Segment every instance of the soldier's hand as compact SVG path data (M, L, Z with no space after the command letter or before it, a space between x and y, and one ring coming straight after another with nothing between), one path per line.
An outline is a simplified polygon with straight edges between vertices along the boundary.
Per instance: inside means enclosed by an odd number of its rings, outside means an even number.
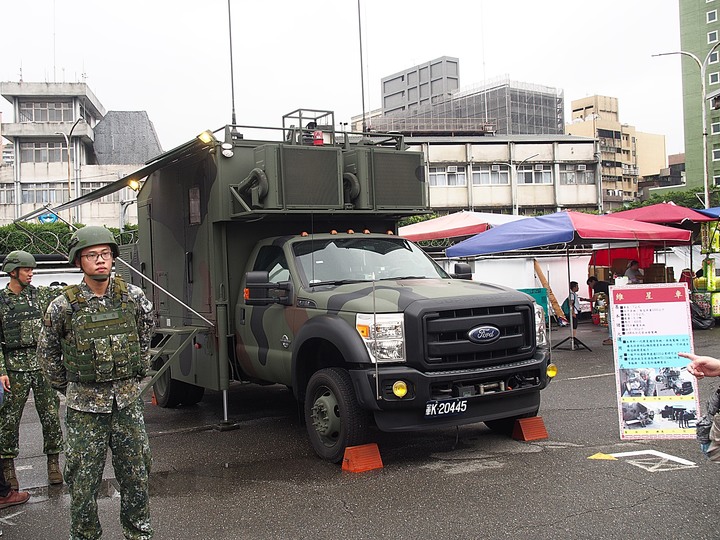
M7 375L3 375L1 376L0 377L0 383L2 383L3 390L5 391L9 391L10 389L10 383L9 378Z

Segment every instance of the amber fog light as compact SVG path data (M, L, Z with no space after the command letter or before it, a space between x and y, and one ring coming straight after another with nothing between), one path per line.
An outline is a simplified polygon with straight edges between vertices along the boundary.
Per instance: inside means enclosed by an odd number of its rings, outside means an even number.
M399 398L402 398L407 395L408 389L407 385L405 381L399 380L401 381L396 381L393 385L392 390L394 395Z
M548 377L553 378L557 375L558 371L557 367L554 363L549 363L546 369L546 373Z

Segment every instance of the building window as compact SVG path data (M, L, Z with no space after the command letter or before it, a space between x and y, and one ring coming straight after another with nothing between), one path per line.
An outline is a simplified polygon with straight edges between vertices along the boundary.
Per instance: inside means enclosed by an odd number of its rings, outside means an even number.
M560 164L560 176L559 181L561 185L572 185L579 184L584 185L591 184L595 184L595 174L592 168L594 164L593 165L581 164Z
M472 185L510 185L510 177L509 166L504 164L486 164L481 165L472 165Z
M715 52L712 52L709 58L708 63L711 64L718 63L718 62L720 58L720 53L717 51L713 51Z
M707 33L707 40L708 44L712 44L717 42L718 40L718 31L712 31Z
M713 11L708 11L706 14L706 21L707 23L711 23L717 21L717 10L711 10Z
M430 186L436 186L440 187L445 186L466 186L466 172L464 166L445 166L443 167L429 167Z
M709 74L709 81L708 79L709 84L713 85L714 84L718 84L720 81L720 73L718 72L714 72Z
M714 135L720 134L720 122L713 122L711 125L711 134Z
M67 152L66 148L62 143L42 142L36 142L32 143L20 143L20 159L21 163L44 163L67 162Z
M129 188L123 188L123 189L116 191L97 200L103 203L118 203L122 200L126 200L131 198ZM83 196L110 184L110 182L82 182L81 192Z
M20 122L69 122L74 120L73 116L72 103L68 102L21 102L19 106L20 118Z
M15 192L13 184L0 184L0 204L15 204Z
M551 165L539 164L532 164L528 165L523 165L518 168L518 184L552 184L553 182Z
M715 161L720 161L720 149L713 149L712 152L712 160Z
M720 186L720 175L715 175L713 178L713 185L716 186Z
M66 183L35 183L23 184L21 188L22 204L54 204L66 202L68 198L67 199L68 187Z

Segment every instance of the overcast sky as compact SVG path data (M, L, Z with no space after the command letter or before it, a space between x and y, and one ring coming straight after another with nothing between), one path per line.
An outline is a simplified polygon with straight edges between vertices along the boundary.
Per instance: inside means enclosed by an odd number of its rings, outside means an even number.
M499 77L563 89L568 120L571 100L596 94L618 97L621 121L645 132L665 134L668 154L684 152L680 56L652 58L652 54L680 49L678 0L518 0L361 0L366 111L380 107L380 78L444 55L460 59L460 86L466 88ZM107 110L146 110L166 151L209 129L216 129L231 122L231 98L227 0L33 0L29 2L3 2L0 29L2 46L0 80L28 82L72 82L85 80ZM357 0L266 0L262 2L231 0L236 113L239 124L279 126L282 114L301 108L334 110L337 124L362 112ZM4 122L13 121L9 102L0 98Z

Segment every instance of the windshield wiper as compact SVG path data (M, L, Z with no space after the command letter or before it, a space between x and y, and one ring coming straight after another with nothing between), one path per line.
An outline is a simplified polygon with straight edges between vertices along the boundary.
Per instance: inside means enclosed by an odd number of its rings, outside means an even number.
M365 282L370 280L358 279L342 279L340 280L334 280L318 281L310 282L309 286L313 287L318 286L339 285Z

